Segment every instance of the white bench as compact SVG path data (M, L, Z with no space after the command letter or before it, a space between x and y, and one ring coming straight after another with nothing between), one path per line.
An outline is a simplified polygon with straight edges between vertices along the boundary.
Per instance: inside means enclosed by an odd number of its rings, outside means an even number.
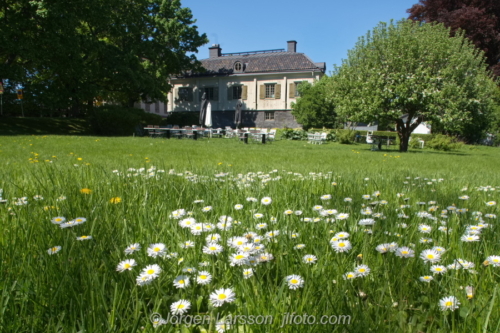
M317 144L321 144L325 142L326 142L327 134L328 133L308 133L308 143Z

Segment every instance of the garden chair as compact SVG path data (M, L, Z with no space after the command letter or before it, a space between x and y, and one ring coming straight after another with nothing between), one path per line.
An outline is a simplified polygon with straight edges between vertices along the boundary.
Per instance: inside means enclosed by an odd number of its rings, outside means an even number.
M276 131L276 129L271 129L268 134L267 137L267 141L271 142L274 141L275 141Z
M178 125L173 125L171 132L171 136L174 137L178 137L176 138L181 139L182 137L182 131L181 133L180 129Z

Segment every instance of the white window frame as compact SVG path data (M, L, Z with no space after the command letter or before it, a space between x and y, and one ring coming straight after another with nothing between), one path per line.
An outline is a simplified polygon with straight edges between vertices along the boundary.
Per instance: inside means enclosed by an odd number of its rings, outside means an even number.
M265 115L265 121L274 121L275 119L275 111L265 111L264 117Z
M267 98L271 99L275 99L276 93L275 88L276 90L276 85L275 83L271 83L269 84L265 84L265 96L266 100Z

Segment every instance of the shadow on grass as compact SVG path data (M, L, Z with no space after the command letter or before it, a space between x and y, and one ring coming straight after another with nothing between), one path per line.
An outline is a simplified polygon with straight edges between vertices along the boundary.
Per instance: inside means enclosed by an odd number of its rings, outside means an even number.
M52 118L48 117L32 118L1 117L0 120L0 136L29 135L92 135L89 124L86 119L76 118Z
M373 150L371 144L367 147L356 148L359 150L367 151L371 151L375 153L391 153L396 154L394 153L401 154L432 154L447 155L466 156L471 155L471 154L467 152L454 150L455 151L438 151L426 149L421 149L417 150L413 149L409 150L406 152L400 152L398 148L392 149L385 149L383 148L380 150L377 149ZM361 145L353 145L353 147L358 147Z

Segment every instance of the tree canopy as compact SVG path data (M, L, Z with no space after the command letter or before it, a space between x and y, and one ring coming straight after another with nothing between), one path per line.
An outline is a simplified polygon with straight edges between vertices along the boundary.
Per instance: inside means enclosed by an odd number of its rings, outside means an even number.
M413 5L408 11L410 19L423 22L431 22L442 23L451 29L451 33L454 34L460 29L465 30L465 34L476 46L484 51L487 58L487 62L491 70L496 76L500 76L500 1L496 0L422 0L417 4Z
M324 76L319 80L312 84L306 80L297 86L300 97L292 105L292 113L300 124L306 129L314 127L321 128L319 127L336 128L336 116L333 104L326 96L328 77Z
M436 124L449 131L460 132L467 126L476 122L483 123L482 119L488 116L494 107L493 97L496 93L497 88L488 71L484 59L483 52L476 48L463 34L457 33L454 37L450 37L449 30L441 24L432 24L403 20L396 23L381 23L364 37L360 38L340 67L335 67L329 87L330 98L335 105L337 114L350 120L368 122L384 120L396 124L400 143L400 151L407 151L409 136L418 125L424 121Z
M0 6L0 77L12 84L24 86L26 94L39 104L51 107L78 107L84 103L91 103L97 97L129 105L146 98L165 100L170 87L167 80L168 76L199 68L200 64L192 53L208 41L205 34L199 35L190 9L181 7L180 0L74 0L70 2L51 0L4 0Z

